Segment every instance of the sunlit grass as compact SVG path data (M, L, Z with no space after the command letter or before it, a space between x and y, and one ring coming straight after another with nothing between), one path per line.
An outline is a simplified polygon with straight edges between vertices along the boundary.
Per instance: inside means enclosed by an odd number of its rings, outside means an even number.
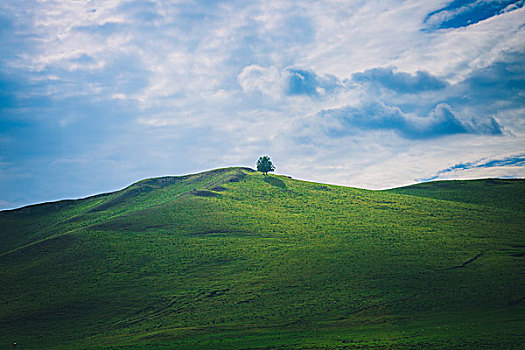
M218 349L247 348L391 348L518 348L524 341L524 267L525 239L525 182L488 180L434 183L387 191L372 191L304 182L281 176L266 176L243 169L232 168L179 178L145 180L117 193L65 203L48 204L0 214L0 281L0 346L5 347L16 341L22 349L117 348L157 348Z

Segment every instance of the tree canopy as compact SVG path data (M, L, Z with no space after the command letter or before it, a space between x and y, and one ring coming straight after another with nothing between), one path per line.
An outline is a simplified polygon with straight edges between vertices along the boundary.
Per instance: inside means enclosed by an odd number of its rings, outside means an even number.
M266 176L268 172L271 172L275 170L275 167L271 161L269 156L262 156L258 159L257 164L257 170L261 172L263 172Z

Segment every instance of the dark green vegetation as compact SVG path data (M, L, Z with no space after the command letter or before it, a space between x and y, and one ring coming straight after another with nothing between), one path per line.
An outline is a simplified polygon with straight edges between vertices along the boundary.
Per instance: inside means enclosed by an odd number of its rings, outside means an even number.
M245 349L249 348L302 349L506 349L519 348L525 341L525 180L483 180L428 183L389 191L373 191L304 182L281 176L263 176L248 169L230 168L195 175L145 180L114 193L78 200L44 204L0 213L0 348L5 349L18 342L17 349Z
M266 175L267 175L268 172L273 172L275 169L275 167L268 156L263 156L258 159L256 166L257 170L261 172Z

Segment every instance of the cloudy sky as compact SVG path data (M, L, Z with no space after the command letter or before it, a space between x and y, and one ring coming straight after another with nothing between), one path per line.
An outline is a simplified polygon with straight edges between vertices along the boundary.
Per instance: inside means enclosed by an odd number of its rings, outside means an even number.
M0 210L43 201L80 197L118 189L143 178L167 175L181 175L224 166L254 166L258 157L267 154L275 161L277 173L312 181L378 189L437 179L493 177L525 177L525 9L523 0L412 1L408 0L245 1L21 0L0 2Z

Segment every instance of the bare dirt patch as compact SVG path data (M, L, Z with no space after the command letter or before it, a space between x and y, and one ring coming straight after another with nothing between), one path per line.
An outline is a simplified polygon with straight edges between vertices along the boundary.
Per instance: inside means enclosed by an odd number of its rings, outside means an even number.
M511 301L506 305L510 306L514 306L519 304L523 301L525 300L525 297L523 297L517 300Z
M192 195L202 197L217 197L221 195L217 193L207 190L194 190L190 192Z
M483 255L483 253L479 253L479 254L463 263L460 265L458 265L453 267L447 268L449 269L453 269L462 268L466 266L476 260Z

